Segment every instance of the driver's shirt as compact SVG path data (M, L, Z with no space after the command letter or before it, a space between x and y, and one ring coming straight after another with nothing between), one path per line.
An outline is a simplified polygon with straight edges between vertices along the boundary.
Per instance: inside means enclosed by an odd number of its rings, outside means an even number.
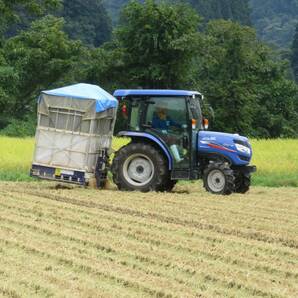
M152 128L158 129L163 131L167 131L170 126L175 126L180 127L180 125L174 121L172 120L171 120L168 116L166 120L163 120L158 117L154 117L152 123Z

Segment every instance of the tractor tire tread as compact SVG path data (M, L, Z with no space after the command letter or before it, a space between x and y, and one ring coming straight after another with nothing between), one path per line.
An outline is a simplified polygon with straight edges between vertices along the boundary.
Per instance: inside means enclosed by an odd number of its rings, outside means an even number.
M236 183L235 192L238 193L244 194L249 191L251 183L251 177L252 176L248 175L239 174L237 178L236 179Z
M118 150L115 155L111 169L113 176L113 181L117 186L119 190L127 191L131 191L138 190L142 192L157 191L165 191L164 189L169 176L169 172L167 166L166 160L162 155L156 148L149 144L136 142L132 142ZM148 154L151 158L155 168L155 172L153 177L149 184L147 184L144 186L137 187L129 184L125 179L123 175L122 167L125 161L130 155L137 153Z
M227 163L217 162L213 163L210 163L204 171L203 178L204 188L205 186L206 191L216 194L229 195L235 192L235 176L234 172ZM217 193L212 191L208 186L207 180L208 174L209 173L213 170L214 170L217 169L223 172L225 176L226 180L226 183L224 188L221 192Z

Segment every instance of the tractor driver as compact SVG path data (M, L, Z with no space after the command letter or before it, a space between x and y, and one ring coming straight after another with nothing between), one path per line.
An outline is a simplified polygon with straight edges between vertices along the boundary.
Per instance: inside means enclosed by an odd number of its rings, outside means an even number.
M169 127L172 126L180 128L181 126L180 124L174 121L168 116L167 117L167 112L165 108L158 108L155 115L154 115L152 123L152 128L156 129L161 130L163 134L167 134L168 132Z
M170 146L171 151L176 161L176 162L180 162L184 159L180 157L178 146L176 143L178 142L178 138L174 136L170 135L168 135L168 130L170 126L174 126L175 127L180 128L183 126L178 123L172 120L167 114L167 110L164 108L158 108L152 120L152 128L161 131L165 140Z

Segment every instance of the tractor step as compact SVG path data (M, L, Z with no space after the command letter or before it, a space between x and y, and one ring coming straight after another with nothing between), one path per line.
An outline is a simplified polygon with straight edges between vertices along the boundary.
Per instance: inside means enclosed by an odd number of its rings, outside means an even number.
M199 175L198 171L186 169L185 170L181 169L176 169L178 170L172 170L171 175L171 179L174 180L194 180L199 179Z

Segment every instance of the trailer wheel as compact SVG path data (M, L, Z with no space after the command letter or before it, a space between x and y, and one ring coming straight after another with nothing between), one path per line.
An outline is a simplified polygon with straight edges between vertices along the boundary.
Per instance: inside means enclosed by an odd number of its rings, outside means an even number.
M235 192L238 193L244 194L244 193L248 192L249 189L251 184L251 177L250 175L246 175L241 173L239 173L236 178L235 183Z
M233 170L231 169L227 163L210 163L205 170L203 176L204 186L207 191L212 193L214 194L229 195L233 192L235 191L235 178Z
M150 144L138 143L131 143L126 146L121 148L115 155L112 166L113 180L120 190L132 191L137 190L142 192L155 191L164 191L164 187L168 178L169 174L166 161L160 152Z

